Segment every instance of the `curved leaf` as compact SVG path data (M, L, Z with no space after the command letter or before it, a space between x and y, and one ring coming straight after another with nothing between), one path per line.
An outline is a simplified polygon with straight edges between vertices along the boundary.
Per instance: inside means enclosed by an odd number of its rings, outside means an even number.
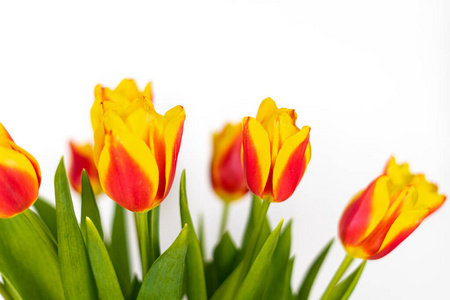
M102 239L103 239L103 232L99 210L96 201L95 197L88 174L83 168L81 183L82 181L81 199L82 203L81 208L81 223L80 225L81 231L85 238L86 232L86 217L89 217L95 225Z

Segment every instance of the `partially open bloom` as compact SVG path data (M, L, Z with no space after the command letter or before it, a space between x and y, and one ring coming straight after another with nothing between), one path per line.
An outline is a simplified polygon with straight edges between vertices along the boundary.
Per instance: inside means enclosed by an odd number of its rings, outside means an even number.
M310 126L305 126L300 130L296 125L297 115L293 109L278 108L272 99L267 98L260 104L256 119L251 117L245 117L242 122L243 130L243 149L242 156L246 181L249 188L254 194L263 199L275 202L282 202L291 196L302 179L311 156L311 149L309 141Z
M245 182L243 168L241 160L242 130L241 124L227 124L220 133L213 134L213 154L211 162L211 178L213 187L218 196L222 198L224 201L229 202L241 198L248 190Z
M38 196L41 179L41 175L39 166L35 158L23 149L18 147L0 122L0 218L10 218L28 209L36 200Z
M163 115L157 114L149 97L139 96L122 110L112 109L107 99L100 104L102 113L102 118L100 124L95 132L94 160L97 167L102 188L106 194L123 207L134 212L145 212L159 205L167 195L170 190L174 178L178 154L182 137L185 115L183 106L177 106L168 111Z
M383 174L370 183L367 188L356 195L347 206L341 218L339 226L339 236L348 254L354 257L365 259L378 259L386 255L394 249L418 227L424 219L439 208L444 202L446 197L437 193L438 187L426 180L424 174L411 174L408 164L397 164L393 156L389 161Z
M91 143L77 144L72 141L69 144L71 152L71 160L68 175L69 181L73 189L80 193L81 191L81 177L83 169L85 169L90 179L93 190L96 195L101 193L102 189L100 183L97 169L94 162L93 155L93 147Z
M140 96L144 96L153 101L151 83L148 83L142 92L138 88L135 81L132 79L123 79L115 89L111 89L107 87L104 87L98 84L94 90L95 100L90 112L91 116L91 121L94 132L100 123L103 116L103 111L101 103L103 103L103 107L108 110L121 111L125 109L133 100Z

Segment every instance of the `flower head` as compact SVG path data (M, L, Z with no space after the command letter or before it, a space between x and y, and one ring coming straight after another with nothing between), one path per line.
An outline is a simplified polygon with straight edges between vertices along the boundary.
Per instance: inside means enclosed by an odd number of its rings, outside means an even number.
M270 201L279 202L283 201L291 196L302 179L311 156L311 149L309 141L310 126L305 126L300 130L296 124L297 115L293 109L278 108L272 99L267 98L260 105L256 118L246 117L242 120L243 128L243 154L244 172L247 184L250 190L259 197Z
M220 198L227 202L241 198L248 190L245 182L243 168L241 160L242 130L242 125L240 124L226 124L226 125L221 132L214 134L213 139L213 154L211 162L211 179L214 190Z
M393 157L389 161L383 174L370 183L367 188L356 195L347 206L342 215L339 226L339 237L346 250L351 256L366 259L377 259L386 255L394 249L416 229L424 219L439 208L444 202L446 197L437 193L438 189L436 185L428 182L423 174L411 174L407 164L398 165Z
M7 218L12 217L28 209L36 200L38 196L41 179L41 175L39 166L35 158L23 149L18 147L0 122L0 218Z
M73 189L75 189L79 194L81 191L81 178L83 169L85 169L90 179L93 190L96 195L101 193L102 189L100 183L97 169L94 162L93 155L93 147L91 143L77 144L72 141L69 144L71 152L71 161L69 169L68 174L69 181Z
M104 109L109 110L120 111L124 110L127 106L139 96L144 96L153 102L151 82L148 83L142 92L138 88L135 81L132 79L123 79L115 89L112 89L98 85L94 89L95 100L91 110L91 121L94 132L101 121Z
M157 114L149 97L139 96L127 106L120 110L112 109L108 99L102 102L99 109L102 113L102 119L95 133L94 159L99 173L100 182L105 193L120 205L134 212L142 212L147 211L159 205L166 197L171 187L174 178L178 154L181 142L185 117L183 106L177 106L168 111L163 115Z

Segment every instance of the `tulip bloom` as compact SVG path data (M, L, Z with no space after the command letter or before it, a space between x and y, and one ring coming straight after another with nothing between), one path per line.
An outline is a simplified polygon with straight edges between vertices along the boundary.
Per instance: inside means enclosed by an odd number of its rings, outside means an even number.
M81 177L83 169L85 169L89 176L93 190L96 195L101 193L102 189L100 184L98 172L94 162L93 155L93 147L91 143L80 144L76 144L72 141L69 143L71 152L71 161L68 174L69 181L73 189L80 193L81 193Z
M9 218L21 213L30 207L36 200L38 196L41 179L41 175L39 165L33 156L15 144L13 140L0 122L0 218Z
M383 174L370 183L368 187L353 198L344 211L339 224L339 237L349 255L355 257L365 259L378 259L386 255L394 249L418 227L424 219L439 208L444 202L446 197L437 193L438 189L436 185L429 183L422 174L411 174L407 164L398 165L393 157L389 161Z
M95 133L94 160L97 167L102 188L107 195L123 207L134 212L145 212L159 205L167 195L170 190L174 178L178 154L182 137L185 115L183 106L177 106L166 112L164 116L159 114L155 111L152 103L149 98L140 96L121 111L109 108L108 101L104 101L100 108L103 112L102 120Z
M115 89L112 89L98 85L94 89L95 100L90 112L91 116L91 121L94 132L100 123L103 116L102 104L105 109L118 111L118 112L123 110L133 101L138 97L143 96L153 101L151 83L148 83L144 90L141 92L138 88L135 81L132 79L123 79Z
M242 128L241 124L234 124L236 125L227 124L220 133L213 134L213 154L211 162L211 178L213 187L218 196L226 202L229 202L241 198L248 190L245 181L241 157L242 132Z
M267 98L260 104L256 119L251 117L245 117L242 122L243 128L243 149L242 156L246 181L250 190L259 197L272 202L282 202L291 196L302 179L311 156L311 147L309 141L310 126L305 126L300 130L296 125L297 115L293 109L278 108L272 99Z

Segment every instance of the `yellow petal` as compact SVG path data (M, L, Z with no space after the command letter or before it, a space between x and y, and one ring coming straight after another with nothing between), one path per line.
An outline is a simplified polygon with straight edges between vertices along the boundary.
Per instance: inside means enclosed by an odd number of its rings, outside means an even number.
M257 114L256 120L261 123L265 122L267 120L272 117L272 115L278 111L278 108L275 102L275 101L270 98L265 98L262 102L259 107Z
M243 119L243 165L247 184L250 190L257 196L262 197L268 178L270 172L271 164L270 142L267 133L262 126L257 120L251 117L247 117Z

